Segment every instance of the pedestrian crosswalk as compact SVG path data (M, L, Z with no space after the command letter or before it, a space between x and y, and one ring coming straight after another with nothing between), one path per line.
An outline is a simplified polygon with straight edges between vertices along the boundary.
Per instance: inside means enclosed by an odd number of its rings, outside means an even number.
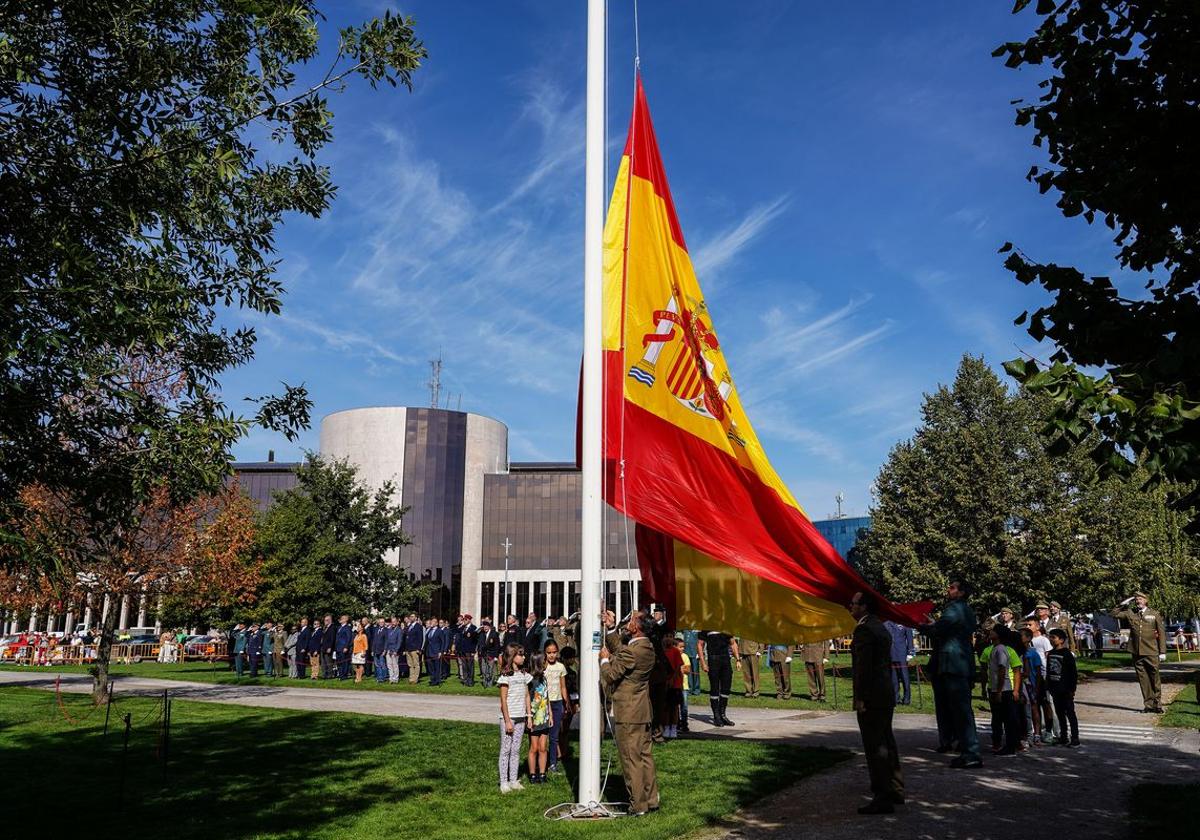
M1080 724L1080 740L1085 743L1089 741L1121 742L1125 743L1154 740L1156 736L1156 730L1151 727L1145 727L1125 725L1095 724ZM980 720L977 725L980 732L990 734L991 728L989 723Z

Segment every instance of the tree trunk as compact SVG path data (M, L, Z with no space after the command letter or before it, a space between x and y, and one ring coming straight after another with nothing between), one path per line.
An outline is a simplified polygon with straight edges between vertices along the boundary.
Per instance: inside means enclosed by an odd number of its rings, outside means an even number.
M92 697L94 706L98 706L107 701L107 688L109 680L109 671L110 657L115 635L115 630L118 619L118 609L113 608L107 611L102 620L100 628L100 636L97 646L97 654L95 662L90 670L94 678Z

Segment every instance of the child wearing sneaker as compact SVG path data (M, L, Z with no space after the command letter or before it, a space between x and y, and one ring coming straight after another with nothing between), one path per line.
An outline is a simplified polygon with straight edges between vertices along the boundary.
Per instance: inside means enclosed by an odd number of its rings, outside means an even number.
M501 724L501 742L498 762L501 794L524 788L518 780L521 745L525 729L530 713L529 684L532 676L524 670L525 654L523 646L512 644L507 646L501 659L501 675L497 682L500 690Z
M1074 697L1077 685L1077 669L1074 656L1069 649L1066 633L1062 629L1052 628L1048 634L1053 649L1047 654L1046 671L1046 687L1053 701L1059 724L1059 736L1056 743L1065 746L1080 746L1078 723L1074 705ZM1070 739L1068 740L1068 724L1070 728Z
M552 712L546 675L546 663L544 654L535 654L530 657L529 713L529 731L530 743L528 757L528 766L531 784L544 784L548 761L548 743L552 725Z

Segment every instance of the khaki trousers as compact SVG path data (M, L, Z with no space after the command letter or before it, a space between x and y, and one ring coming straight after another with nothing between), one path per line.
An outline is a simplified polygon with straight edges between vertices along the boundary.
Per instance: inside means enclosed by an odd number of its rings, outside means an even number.
M758 696L760 687L760 658L756 655L741 655L742 667L742 673L746 696Z
M790 663L772 662L771 666L774 676L776 691L776 696L781 699L790 699L792 695Z
M904 785L897 747L892 726L893 708L857 711L857 718L868 768L872 793L875 800L882 801L891 796L904 797Z
M408 683L413 684L418 682L421 671L421 651L405 651L406 660L409 668L409 672Z
M656 771L651 748L650 723L625 723L613 722L613 729L622 765L622 771L630 798L630 812L644 812L659 806L659 794L657 786Z
M311 679L315 680L319 679L321 662L320 661L320 654L310 654L308 657L310 668Z
M823 662L805 662L810 699L823 699L825 696L825 676Z
M1155 709L1161 707L1162 703L1161 688L1161 680L1158 661L1156 656L1135 656L1132 661L1144 701L1144 709Z

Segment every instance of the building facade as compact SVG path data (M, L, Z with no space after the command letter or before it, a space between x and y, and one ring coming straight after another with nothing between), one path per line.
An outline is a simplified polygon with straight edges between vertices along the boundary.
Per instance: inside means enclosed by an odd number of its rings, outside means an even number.
M854 558L854 551L861 530L869 529L871 524L871 517L839 517L823 520L814 520L813 524L816 529L838 552L841 557L853 565L857 565Z

